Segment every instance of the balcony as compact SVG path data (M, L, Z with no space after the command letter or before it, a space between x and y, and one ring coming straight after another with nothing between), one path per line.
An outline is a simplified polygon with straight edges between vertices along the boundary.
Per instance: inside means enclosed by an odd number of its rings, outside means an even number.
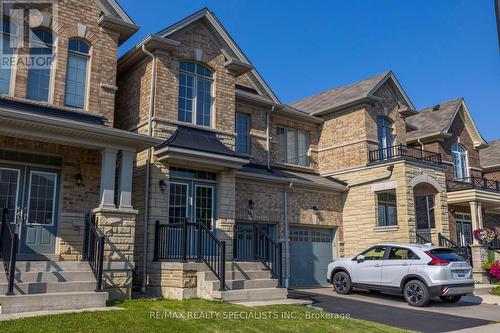
M468 177L459 179L447 180L447 191L451 192L474 189L479 190L500 193L500 181L490 180L485 178L472 176Z
M428 163L432 164L441 165L443 164L441 154L413 147L409 147L402 144L393 146L370 151L369 154L369 162L377 162L390 160L395 159L403 159L419 161L424 163Z

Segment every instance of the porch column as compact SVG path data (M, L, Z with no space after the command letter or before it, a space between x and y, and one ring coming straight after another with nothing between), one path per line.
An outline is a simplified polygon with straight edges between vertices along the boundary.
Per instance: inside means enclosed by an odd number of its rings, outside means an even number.
M478 224L478 228L483 228L483 221L482 206L481 202L477 202L477 208Z
M477 203L475 202L469 202L471 215L472 225L472 229L475 230L479 228L478 215L478 210ZM473 244L478 244L478 242L474 237L473 240Z
M115 191L116 160L117 150L113 149L106 149L102 151L101 171L100 198L101 196L100 205L101 208L116 208L114 201Z
M119 209L132 209L131 197L132 193L132 181L133 165L134 157L135 153L131 151L122 151L121 155L120 168L120 186L119 190L120 192L120 196Z

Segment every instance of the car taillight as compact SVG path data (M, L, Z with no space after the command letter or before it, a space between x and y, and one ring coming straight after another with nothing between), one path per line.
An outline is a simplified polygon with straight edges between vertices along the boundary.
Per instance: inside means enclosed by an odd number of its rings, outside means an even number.
M435 266L445 266L449 264L450 262L451 261L443 260L441 259L432 254L431 251L426 251L425 253L430 256L432 260L428 263L428 265Z

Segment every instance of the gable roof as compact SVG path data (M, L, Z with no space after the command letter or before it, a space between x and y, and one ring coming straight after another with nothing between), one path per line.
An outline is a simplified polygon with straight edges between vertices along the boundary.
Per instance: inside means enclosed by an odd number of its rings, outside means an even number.
M116 0L95 0L96 3L103 12L106 15L123 21L130 24L135 24L131 17L127 15L127 14L123 9L118 3Z
M245 63L251 64L250 60L249 60L215 15L206 7L198 11L155 34L166 39L176 32L201 19L206 19L207 21L223 39L230 49L236 58L238 60ZM278 98L266 82L254 67L249 73L262 87L275 103L280 103Z
M477 128L467 107L463 98L452 99L434 106L425 108L419 111L418 114L406 118L407 123L419 129L407 133L407 141L410 142L422 139L449 135L450 128L455 118L458 114L462 117L465 125L474 142L475 147L478 148L484 147L488 144L482 137Z
M500 140L498 140L494 141L488 142L488 147L485 148L480 150L480 158L481 166L486 169L500 167Z
M290 104L293 107L314 115L322 114L367 99L379 99L373 94L388 80L392 80L411 109L415 108L399 83L393 72L389 71L347 86L333 88Z

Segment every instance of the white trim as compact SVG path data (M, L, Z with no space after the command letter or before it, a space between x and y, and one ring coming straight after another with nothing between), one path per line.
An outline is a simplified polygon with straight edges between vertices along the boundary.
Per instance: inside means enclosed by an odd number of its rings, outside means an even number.
M50 175L55 175L54 184L53 202L52 209L52 220L50 224L30 223L29 222L30 225L43 226L47 227L54 226L55 214L56 199L58 190L57 191L58 180L57 173L47 172L35 170L30 170L29 182L28 186L27 207L27 217L29 220L31 192L32 178L32 177L34 173Z
M401 85L392 71L390 71L371 91L366 95L371 98L376 97L374 98L378 97L373 95L389 78L391 78L403 97L408 104L412 110L415 110L415 107L404 90L403 89Z
M135 24L131 18L128 15L115 0L95 0L96 3L101 10L108 15L112 15L111 14L104 4L101 2L105 1L113 8L121 19L126 22L131 24Z
M398 181L385 181L387 182L383 182L377 183L372 185L371 190L373 192L378 192L390 190L398 188L399 184L398 185Z

